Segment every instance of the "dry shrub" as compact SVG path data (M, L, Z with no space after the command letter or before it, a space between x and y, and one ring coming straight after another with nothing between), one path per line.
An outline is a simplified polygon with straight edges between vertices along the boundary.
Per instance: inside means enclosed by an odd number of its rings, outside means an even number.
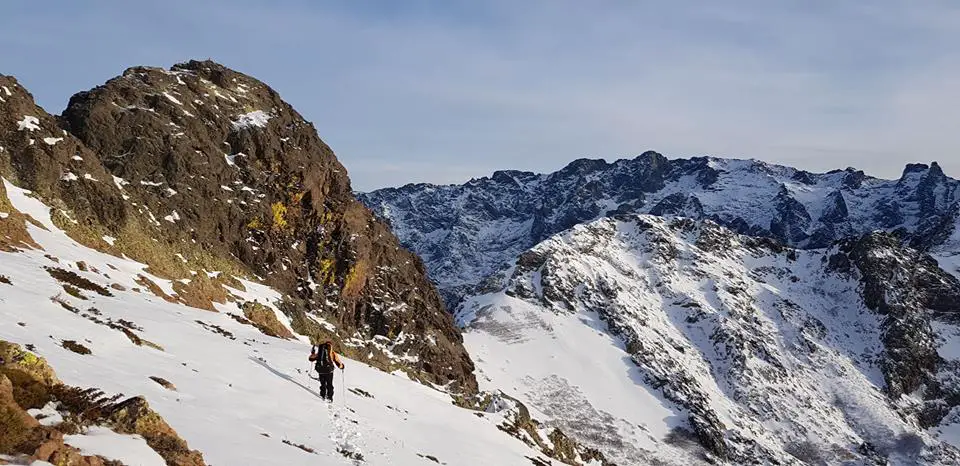
M64 340L62 343L62 347L71 351L75 353L83 355L87 355L92 354L91 350L83 345L72 340Z
M0 405L0 433L0 454L17 454L17 447L26 440L32 428L25 423L20 411L12 406L6 405Z
M68 284L84 290L95 292L103 296L114 296L108 289L89 280L73 272L59 268L53 267L45 267L45 270L54 278L62 283Z
M284 443L284 444L298 448L304 451L309 453L316 454L315 450L302 444L297 444L293 442L286 439L285 439L281 441Z
M82 300L88 300L82 293L79 289L71 285L62 282L62 286L65 292L69 295Z

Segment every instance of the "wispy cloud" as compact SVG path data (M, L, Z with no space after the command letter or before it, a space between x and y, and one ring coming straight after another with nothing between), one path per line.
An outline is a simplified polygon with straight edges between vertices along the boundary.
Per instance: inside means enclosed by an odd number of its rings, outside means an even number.
M134 6L122 1L46 2L43 6L17 3L0 22L0 71L17 75L51 111L62 108L71 92L98 84L133 64L167 65L189 58L213 58L272 84L312 122L349 169L358 190L415 181L452 182L506 168L551 171L578 157L617 158L655 148L669 156L711 155L759 158L819 170L855 165L879 176L896 177L905 162L939 160L949 174L960 175L960 142L953 127L960 121L960 7L954 2L848 2L688 1L666 2L544 0L512 1L290 1L280 2L171 0Z

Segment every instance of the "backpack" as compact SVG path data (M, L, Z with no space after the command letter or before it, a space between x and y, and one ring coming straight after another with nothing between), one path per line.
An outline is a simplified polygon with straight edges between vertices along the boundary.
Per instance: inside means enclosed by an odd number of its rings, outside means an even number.
M332 349L330 343L326 343L319 346L315 367L316 370L321 373L332 373L334 370L334 366L331 353Z

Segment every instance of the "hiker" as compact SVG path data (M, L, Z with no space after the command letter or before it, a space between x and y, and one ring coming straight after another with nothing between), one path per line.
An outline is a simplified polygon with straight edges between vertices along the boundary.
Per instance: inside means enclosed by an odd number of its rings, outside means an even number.
M318 346L312 347L309 361L315 361L315 368L319 375L320 387L320 396L328 401L332 402L334 393L333 378L334 380L334 367L344 370L344 366L338 355L333 349L332 341L327 341Z

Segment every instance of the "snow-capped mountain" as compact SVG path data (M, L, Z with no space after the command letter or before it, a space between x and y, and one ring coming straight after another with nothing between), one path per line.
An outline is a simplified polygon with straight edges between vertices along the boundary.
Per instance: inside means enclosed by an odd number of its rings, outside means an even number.
M800 248L823 248L842 238L877 230L900 231L914 246L924 249L941 247L956 228L960 206L960 183L944 174L937 163L907 165L900 180L879 180L851 168L818 174L752 160L705 158L670 160L652 151L633 158L608 163L602 160L578 160L550 175L506 170L459 185L414 184L361 194L359 199L389 222L403 244L422 256L430 274L450 304L456 304L466 291L537 243L572 226L612 214L632 212L711 219L738 232L755 236L768 236Z
M490 278L480 294L467 298L458 311L468 348L477 361L481 386L509 387L508 394L526 402L545 422L574 432L577 440L611 453L618 464L691 464L708 457L738 464L956 464L960 459L960 338L960 282L929 257L902 245L896 236L880 232L813 251L785 247L775 241L739 235L710 221L625 214L576 226L522 253L512 267Z
M702 158L672 161L650 151L630 161L579 160L550 175L505 171L455 186L409 185L360 195L361 200L390 222L403 244L422 255L430 273L465 328L465 343L477 365L480 387L504 387L547 424L573 432L573 437L625 464L692 464L702 460L733 464L950 464L960 461L960 392L957 314L960 310L960 183L946 176L936 163L908 165L899 180L880 180L853 169L817 174L755 161Z
M393 225L396 235L354 197L344 168L308 122L264 83L210 61L192 61L166 69L138 67L72 99L62 116L48 115L12 77L0 76L0 429L0 464L203 464L557 464L601 466L644 464L957 464L960 460L960 228L960 185L934 165L908 165L900 180L878 180L851 169L818 175L759 162L705 158L669 161L655 152L616 162L581 160L552 175L505 171L459 186L412 185L362 195L362 200ZM348 372L338 380L339 406L319 402L305 357L311 342L330 338L347 358ZM455 307L448 313L428 273Z
M177 300L178 281L155 276L148 265L88 248L73 240L51 220L51 209L5 180L0 185L0 231L9 235L12 222L23 222L22 244L0 251L0 464L104 465L107 459L128 465L437 465L526 465L535 459L546 465L550 457L502 431L514 422L518 406L505 403L482 410L467 410L453 404L449 393L412 381L401 369L389 374L360 360L345 359L346 371L336 376L336 403L329 405L317 395L317 382L307 359L310 349L308 338L295 335L291 320L280 310L281 292L242 278L225 287L227 298L209 310L185 305ZM114 407L79 403L60 382L72 387L101 389L107 396L134 396ZM544 443L554 449L572 442L556 443L544 433ZM252 303L259 303L266 315L250 312ZM577 449L572 449L577 464L600 464L581 460ZM148 411L132 411L130 406L149 406Z

